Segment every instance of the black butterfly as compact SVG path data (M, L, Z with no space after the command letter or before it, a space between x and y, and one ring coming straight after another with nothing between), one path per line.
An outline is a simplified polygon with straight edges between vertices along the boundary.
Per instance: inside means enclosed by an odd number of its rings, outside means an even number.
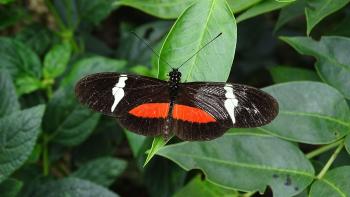
M165 81L154 78L130 74L110 73L99 73L87 76L79 81L76 86L75 92L80 102L87 105L92 109L109 116L116 117L120 124L129 130L142 135L151 136L155 136L162 135L167 138L172 133L184 140L190 141L197 140L210 140L218 137L222 135L230 128L237 128L258 127L267 124L273 120L278 113L278 103L272 96L260 90L249 86L236 84L215 82L199 82L181 83L181 73L178 68L173 68L169 75L169 80ZM195 54L221 35L221 33L205 45ZM195 55L188 59L185 63Z

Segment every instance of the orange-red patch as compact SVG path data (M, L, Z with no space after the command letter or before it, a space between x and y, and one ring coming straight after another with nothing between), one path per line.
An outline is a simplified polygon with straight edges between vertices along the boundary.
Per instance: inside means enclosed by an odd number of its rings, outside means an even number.
M168 114L169 108L169 103L146 103L138 106L129 111L129 113L137 117L144 118L166 118Z
M204 111L198 108L188 106L184 105L175 104L174 106L173 113L173 118L178 119L185 121L199 123L203 123L216 122L216 121L211 115Z

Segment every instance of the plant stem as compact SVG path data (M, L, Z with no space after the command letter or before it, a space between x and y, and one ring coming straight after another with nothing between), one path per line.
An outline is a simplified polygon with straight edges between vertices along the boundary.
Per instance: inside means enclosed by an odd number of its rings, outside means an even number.
M43 137L43 172L44 176L47 176L49 173L49 164L50 166L48 155L48 138L46 134L44 134Z
M60 29L61 30L67 29L66 28L64 24L59 15L54 6L50 0L45 0L46 6L47 6L49 10L52 14Z
M326 164L317 176L317 179L321 179L327 172L334 161L344 146L344 140L341 140L340 143L337 148L334 152L329 159Z
M308 153L306 155L307 158L310 159L323 153L337 146L343 142L344 141L341 140L337 141L333 143L323 146Z

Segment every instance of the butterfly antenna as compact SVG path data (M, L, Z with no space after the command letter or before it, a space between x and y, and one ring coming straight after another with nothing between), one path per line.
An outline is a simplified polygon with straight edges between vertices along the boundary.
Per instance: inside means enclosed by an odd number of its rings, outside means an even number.
M155 51L150 45L147 41L142 38L135 32L132 31L131 33L137 38L141 41L150 49L151 49L152 52L156 55L157 55L157 57L165 63L171 68L173 69L173 68L167 61L162 58L161 57L158 53L158 52Z
M179 69L180 68L190 60L203 49L215 40L222 35L222 32L220 33L215 37L203 46L196 52L184 62L176 69Z

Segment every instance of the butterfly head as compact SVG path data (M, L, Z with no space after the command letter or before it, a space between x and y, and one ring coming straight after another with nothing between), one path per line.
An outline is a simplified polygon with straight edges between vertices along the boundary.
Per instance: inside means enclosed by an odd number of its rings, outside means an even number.
M172 71L169 72L169 81L173 83L180 83L181 79L181 73L178 68L173 68Z

